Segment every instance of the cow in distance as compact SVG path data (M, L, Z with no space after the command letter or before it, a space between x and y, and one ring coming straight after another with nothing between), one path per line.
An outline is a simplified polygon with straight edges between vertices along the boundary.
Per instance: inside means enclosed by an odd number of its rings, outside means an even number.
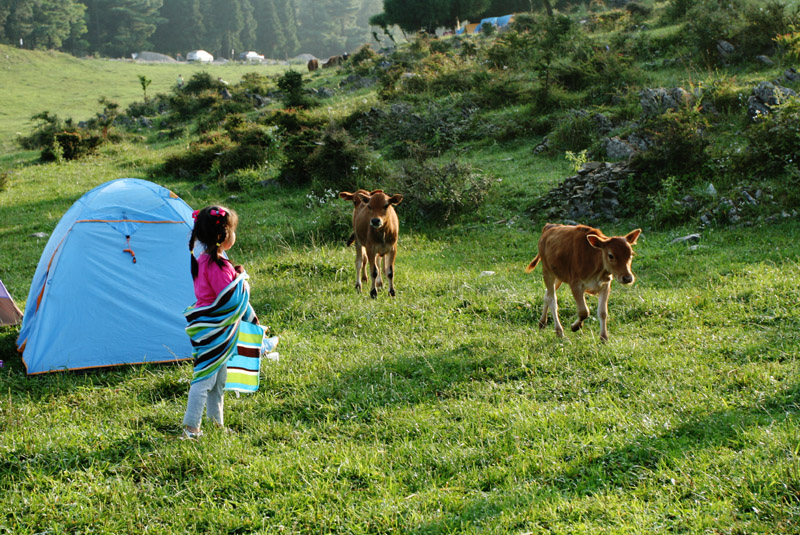
M319 67L319 61L316 59L312 58L311 60L310 58L307 64L308 71L311 72L316 71Z
M586 293L598 295L598 318L600 322L600 338L604 341L608 339L607 325L608 309L611 281L615 278L625 285L633 284L635 278L631 270L631 264L634 253L632 249L641 233L641 229L634 230L624 236L607 237L598 229L583 225L561 225L548 223L544 227L538 243L538 253L526 268L526 272L531 272L541 261L545 287L544 306L539 323L540 329L547 325L548 309L552 312L556 334L563 337L563 327L559 320L556 291L564 281L569 285L577 305L578 319L570 326L573 332L580 330L589 313L585 298Z
M388 282L389 294L393 298L396 294L394 283L394 269L399 231L399 223L394 206L400 203L404 197L398 194L389 196L382 190L369 191L361 189L353 193L345 191L339 193L340 198L353 202L354 206L352 219L353 233L351 240L355 242L356 256L355 260L356 274L356 291L361 292L363 283L367 280L366 274L368 265L371 284L370 297L377 298L377 289L383 286L381 268Z

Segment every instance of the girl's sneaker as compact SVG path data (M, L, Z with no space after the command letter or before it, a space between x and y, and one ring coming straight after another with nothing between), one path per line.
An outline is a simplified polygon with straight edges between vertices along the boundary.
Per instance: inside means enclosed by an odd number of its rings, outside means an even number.
M184 428L181 437L180 435L180 440L195 440L204 435L201 429L196 432L189 431L188 429Z

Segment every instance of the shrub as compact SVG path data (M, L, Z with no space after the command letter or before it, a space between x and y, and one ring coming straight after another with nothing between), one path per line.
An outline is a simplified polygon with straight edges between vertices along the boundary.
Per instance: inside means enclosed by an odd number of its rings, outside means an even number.
M313 128L302 128L296 132L285 136L285 142L283 154L284 158L280 173L279 178L284 184L299 185L305 185L311 182L313 177L309 168L308 163L310 156L315 149L321 136L321 132Z
M791 24L787 33L781 34L773 38L782 54L788 59L792 61L800 61L800 26L795 24Z
M223 178L222 183L226 189L234 191L247 191L253 188L261 182L268 178L261 169L251 168L245 169L238 169L227 175Z
M649 119L638 133L640 137L649 139L651 144L648 150L635 154L631 160L630 167L635 173L620 189L620 198L623 207L630 211L629 215L657 199L668 199L661 202L662 212L667 213L663 208L680 194L685 194L686 189L701 180L710 161L706 151L709 144L704 134L707 127L706 119L696 110L686 110L678 112L669 112Z
M790 97L780 105L773 107L771 113L761 116L746 130L745 135L749 145L746 150L734 159L734 167L743 174L751 175L758 172L770 174L780 172L787 168L793 168L797 169L800 164L800 97Z
M227 134L219 131L204 134L198 141L191 143L188 150L184 153L168 157L165 162L163 168L165 172L173 176L198 179L208 175L213 168L219 155L232 148L234 144Z
M56 115L46 111L35 115L30 119L39 121L30 135L16 138L22 148L30 150L41 150L40 157L45 161L58 161L78 159L95 151L103 142L102 138L88 131L83 131L74 125L71 119L63 121Z
M199 95L208 92L217 92L224 86L217 80L213 79L211 75L207 72L199 72L192 75L188 82L183 87L180 91L180 93L195 95Z
M597 141L598 137L597 124L590 114L583 112L578 112L572 111L567 117L560 121L554 130L549 134L550 147L557 152L571 151L578 152L589 148Z
M220 153L217 161L214 165L214 169L221 175L227 174L237 170L252 168L259 168L270 164L272 160L276 158L279 151L280 141L276 127L246 124L231 130L229 135L234 145Z
M41 154L42 161L51 161L75 160L87 155L95 151L97 147L101 145L103 141L101 137L96 135L83 135L76 131L62 131L55 134L51 143L43 147Z
M309 98L304 93L302 75L301 73L293 70L289 70L280 77L277 83L278 87L283 93L283 101L286 107L291 108L305 108L310 106L311 102Z
M354 141L352 137L344 130L340 128L330 128L323 135L320 144L316 146L308 158L307 167L313 179L313 186L316 191L330 189L338 191L345 190L352 191L361 187L370 189L376 177L380 176L380 167L368 148Z
M459 215L467 213L474 213L483 203L494 180L474 171L470 165L453 161L440 165L430 160L408 160L402 167L402 172L388 181L387 190L403 194L404 213L409 220L419 223L446 222Z
M375 52L369 44L364 44L354 53L350 56L349 60L352 65L358 66L368 62L372 62L380 58L380 55Z
M243 91L264 95L268 93L272 85L270 78L265 75L259 73L251 72L243 75L242 80L238 85Z

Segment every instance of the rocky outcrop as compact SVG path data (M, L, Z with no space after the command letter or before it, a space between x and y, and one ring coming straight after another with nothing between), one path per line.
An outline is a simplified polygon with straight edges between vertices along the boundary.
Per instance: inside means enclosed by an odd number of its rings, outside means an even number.
M753 89L753 93L748 100L748 115L753 121L759 116L764 115L769 113L772 107L778 104L791 96L798 96L794 90L764 80Z
M546 211L548 219L583 223L597 221L616 221L619 208L619 187L632 173L626 163L587 162L576 175L568 178L545 195L542 202L542 208Z
M645 116L652 116L662 114L669 110L677 110L688 107L694 103L695 99L693 95L681 87L671 88L673 89L657 88L650 88L644 89L639 93L642 110Z

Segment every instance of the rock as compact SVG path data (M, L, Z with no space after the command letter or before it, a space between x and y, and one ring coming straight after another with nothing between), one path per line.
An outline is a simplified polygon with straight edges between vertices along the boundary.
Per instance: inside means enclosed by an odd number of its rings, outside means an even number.
M723 59L727 59L735 53L735 46L728 42L724 40L717 41L716 47L718 52Z
M797 96L797 93L793 90L768 81L762 81L753 89L753 93L748 100L748 115L753 121L759 117L767 114L771 111L771 107L779 104L789 97Z
M45 238L49 236L49 234L44 232L39 232L31 234L30 233L30 237L33 237L41 239L41 238Z
M482 277L487 276L491 276L495 275L495 272L493 271L482 271L480 275Z
M673 244L681 243L685 243L689 242L692 243L696 242L700 240L701 235L696 233L695 234L691 234L673 239L670 243Z
M774 63L772 59L765 55L759 55L755 57L757 61L765 65L771 66L775 64Z
M784 73L784 77L789 81L800 81L800 73L799 73L793 68L788 68Z
M742 191L742 196L745 200L745 201L754 206L758 205L758 201L753 197L745 190Z
M611 160L627 160L631 158L636 151L636 149L628 143L617 136L605 139L604 147L607 157Z
M709 183L705 191L709 195L714 196L718 193L716 189L712 183Z
M676 110L687 107L693 103L694 97L688 92L680 87L669 89L661 88L649 89L644 89L639 93L640 101L644 115L649 116L660 115L669 110Z

